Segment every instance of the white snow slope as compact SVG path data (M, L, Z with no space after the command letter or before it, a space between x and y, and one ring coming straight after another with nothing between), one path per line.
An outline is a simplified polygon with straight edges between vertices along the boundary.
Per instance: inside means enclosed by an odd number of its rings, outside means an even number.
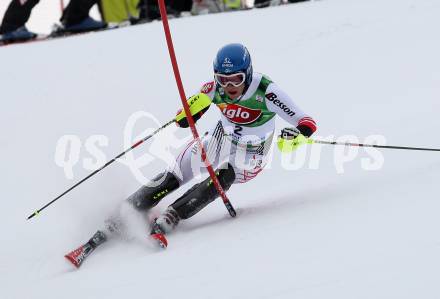
M302 151L307 157L305 166L286 170L276 149L271 167L247 184L233 186L228 193L238 212L237 219L231 219L219 199L191 219L184 221L169 238L170 246L166 251L158 251L147 241L146 220L135 213L123 210L132 237L126 240L113 239L101 247L77 270L65 262L63 255L87 240L124 199L141 185L123 163L116 163L79 187L30 221L26 217L90 172L82 163L96 163L84 144L91 135L107 135L108 144L99 146L108 160L124 149L124 128L131 114L146 110L163 123L174 117L179 101L161 25L157 22L140 26L46 42L0 48L1 109L0 114L1 197L0 298L339 298L440 298L440 251L438 186L440 166L440 153L382 150L384 161L382 169L366 171L362 166L371 155L362 150L340 170L339 147L312 145ZM190 95L212 76L211 65L216 50L225 43L239 41L247 45L254 59L254 69L267 74L290 94L302 108L318 120L320 137L355 135L362 141L369 135L384 135L388 144L439 147L440 43L440 2L436 0L327 0L266 9L171 20L172 31L186 91ZM73 180L55 162L56 144L63 135L77 135L82 145L78 162L73 168ZM189 136L189 131L172 127L163 131L159 138L135 150L134 156L139 157L148 152L153 144L159 152L167 149L172 136ZM219 112L212 108L197 127L203 132L215 123ZM141 169L146 176L153 177L166 164L157 159ZM165 199L152 213L159 214L180 192ZM136 125L135 132L140 134L149 127L145 119ZM321 149L320 161L312 153ZM279 120L278 129L286 124Z

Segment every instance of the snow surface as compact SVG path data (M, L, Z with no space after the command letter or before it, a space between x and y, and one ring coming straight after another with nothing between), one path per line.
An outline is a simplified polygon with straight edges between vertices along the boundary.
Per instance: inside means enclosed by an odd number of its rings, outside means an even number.
M438 186L440 165L440 153L381 150L385 163L379 171L366 171L361 167L362 159L370 157L364 150L339 173L334 161L336 147L314 145L304 150L308 157L315 148L322 148L318 169L310 169L309 164L296 170L287 170L282 167L280 154L275 150L272 166L249 183L232 187L228 194L239 215L231 220L221 201L216 201L191 219L182 223L169 237L170 247L165 251L157 251L146 239L145 218L122 209L130 226L131 240L112 240L97 250L78 272L65 262L63 255L88 239L120 203L140 185L131 172L123 163L116 163L63 198L34 219L27 221L27 216L90 172L82 166L83 161L92 157L85 149L84 142L92 135L108 136L108 146L101 148L109 160L124 149L123 131L128 119L135 111L148 111L162 123L173 117L179 101L160 22L54 41L0 48L1 115L0 155L2 159L1 186L2 209L0 243L0 298L405 298L439 298L440 251ZM216 50L225 43L239 41L247 45L254 59L254 69L267 74L296 99L300 106L318 120L320 137L356 135L362 142L367 135L382 134L389 144L439 147L440 43L440 2L436 0L328 0L264 9L172 20L171 26L183 80L189 96L211 75L211 63ZM74 179L67 179L62 168L55 164L56 143L65 134L78 135L82 144L79 163L73 168ZM189 131L174 128L165 129L159 138L135 151L134 155L139 158L154 144L165 152L173 134L181 139L189 135ZM215 123L219 112L212 108L198 126L202 133ZM164 166L164 162L156 161L141 169L146 176L152 177ZM180 191L163 201L153 212L158 214L179 195ZM140 134L149 126L146 121L136 125L136 134Z

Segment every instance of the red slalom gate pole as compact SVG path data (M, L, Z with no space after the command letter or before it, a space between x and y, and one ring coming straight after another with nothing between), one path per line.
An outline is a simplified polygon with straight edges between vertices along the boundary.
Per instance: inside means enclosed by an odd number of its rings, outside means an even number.
M164 0L158 0L161 17L170 57L179 93L182 104L188 120L189 125L191 129L192 134L198 145L201 150L201 156L208 170L210 176L216 189L220 195L231 217L236 217L236 212L233 207L222 188L209 160L208 160L206 152L202 144L193 119L192 115L191 115L189 106L186 100L186 96L184 91L176 57L173 45L171 34L169 27L165 3L164 4Z
M60 0L60 6L61 14L62 16L65 7L64 2L64 0Z

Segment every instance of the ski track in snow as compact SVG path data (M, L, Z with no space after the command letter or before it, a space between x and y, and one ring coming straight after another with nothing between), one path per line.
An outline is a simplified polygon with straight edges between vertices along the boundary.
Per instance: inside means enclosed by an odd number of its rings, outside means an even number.
M63 255L88 239L139 185L128 168L118 162L85 183L31 221L24 220L28 215L90 172L80 165L90 156L84 149L84 140L95 134L108 136L109 144L103 149L108 159L122 151L124 127L131 113L141 110L150 112L161 122L168 121L180 104L160 22L111 31L0 49L0 79L2 90L0 153L2 157L1 192L3 210L0 239L0 298L185 298L439 298L440 247L437 186L439 180L440 158L439 153L381 150L385 163L380 171L362 171L360 159L369 157L362 148L356 159L344 165L344 173L338 175L333 159L336 147L322 145L319 169L309 169L309 163L297 170L282 169L280 155L275 149L273 165L247 184L233 186L228 194L239 216L232 220L219 199L188 221L183 221L169 239L170 245L166 251L158 250L146 238L147 216L123 210L128 226L127 234L103 245L87 260L79 271L64 261ZM266 73L292 96L302 108L316 118L320 137L354 134L362 140L369 135L383 134L390 145L438 147L440 78L439 2L434 0L373 0L369 1L327 0L256 10L170 20L172 32L187 96L211 78L212 58L219 47L228 42L241 41L250 49L256 71ZM69 181L54 161L56 141L65 134L78 135L82 143L79 162L73 169L74 179ZM159 151L173 133L182 138L190 133L170 127L154 140ZM215 124L219 112L211 108L198 124L201 133ZM179 190L156 207L151 213L157 215L185 190ZM156 161L142 170L150 178L164 167L164 162ZM134 153L137 158L150 148L148 143ZM141 121L134 129L139 135L147 124ZM285 123L279 120L276 128L281 129ZM311 147L304 151L310 157Z

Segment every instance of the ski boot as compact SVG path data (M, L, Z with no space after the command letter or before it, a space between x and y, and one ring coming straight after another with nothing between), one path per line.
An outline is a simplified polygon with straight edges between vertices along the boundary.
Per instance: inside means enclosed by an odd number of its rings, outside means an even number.
M193 216L217 198L219 195L210 177L209 177L202 182L195 185L187 191L172 204L170 205L162 215L153 221L150 236L157 241L160 247L166 248L168 244L165 235L173 230L177 226L181 219L187 219ZM224 191L228 191L235 179L235 172L233 168L230 164L227 164L216 172L217 177Z
M168 247L168 242L165 236L165 234L170 232L176 227L180 220L180 218L176 211L170 206L164 213L153 221L151 227L150 236L155 240L156 240L159 246L164 249Z
M27 41L33 39L37 37L37 34L29 31L25 26L23 26L13 31L5 33L2 35L0 35L0 43L5 44L17 42L22 42Z
M94 31L106 28L107 26L108 25L104 22L95 20L91 17L87 17L82 21L76 24L72 25L67 25L63 27L66 32L77 33L85 32L90 31Z
M87 18L80 22L76 24L71 25L62 23L63 24L55 24L52 29L50 37L55 37L66 36L74 34L82 33L86 32L103 30L103 29L107 28L107 24L103 22L95 20L91 17L87 17Z

